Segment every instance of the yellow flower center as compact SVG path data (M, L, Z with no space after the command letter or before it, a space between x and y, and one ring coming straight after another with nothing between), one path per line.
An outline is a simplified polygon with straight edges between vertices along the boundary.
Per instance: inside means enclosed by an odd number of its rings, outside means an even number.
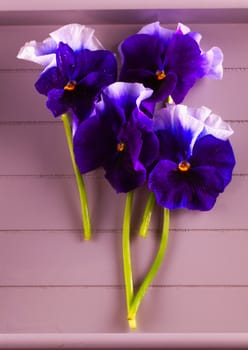
M125 149L125 144L123 142L119 142L117 145L117 151L119 152L123 152Z
M164 70L159 70L157 71L156 72L157 80L159 80L159 81L164 79L165 77L166 79L166 72L165 74Z
M74 91L76 87L77 84L76 81L70 80L72 81L70 81L64 86L64 90L69 91Z
M181 161L178 165L178 169L182 172L187 172L190 168L191 167L190 163L185 160Z

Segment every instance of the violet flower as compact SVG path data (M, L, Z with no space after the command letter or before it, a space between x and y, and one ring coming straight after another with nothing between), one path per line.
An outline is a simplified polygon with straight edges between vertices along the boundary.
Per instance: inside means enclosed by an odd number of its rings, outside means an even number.
M166 108L162 109L155 114L154 127L160 142L160 159L151 172L149 176L148 183L149 188L155 195L157 202L162 206L169 209L182 208L204 210L209 210L214 206L217 196L221 193L231 180L233 168L235 164L235 160L232 148L227 138L232 134L231 128L217 116L213 114L205 107L197 109L189 108L179 105L170 105Z
M202 51L199 44L201 37L199 33L193 33L185 26L179 24L176 31L169 30L160 26L158 21L143 27L138 33L127 38L120 45L119 49L122 61L122 66L120 74L120 80L130 82L139 82L152 89L155 93L146 101L153 106L157 102L166 100L170 95L176 103L181 103L189 90L195 83L199 79L206 76L216 79L222 78L223 69L222 67L223 55L220 49L215 47L206 52Z
M140 109L141 102L152 94L151 90L145 88L142 84L124 83L119 82L106 87L103 91L101 97L101 101L96 104L95 111L92 116L79 125L74 138L74 149L76 162L82 174L100 167L105 168L105 176L117 192L128 192L143 184L147 178L147 167L151 165L158 155L158 140L152 129L152 120L145 115Z
M92 111L101 91L103 87L112 83L117 79L117 65L115 57L110 51L104 50L97 50L93 51L86 49L82 49L78 51L74 51L66 44L60 42L56 52L56 66L46 69L35 84L35 86L38 92L48 97L47 106L56 118L66 112L71 111L77 116L80 121L88 117Z

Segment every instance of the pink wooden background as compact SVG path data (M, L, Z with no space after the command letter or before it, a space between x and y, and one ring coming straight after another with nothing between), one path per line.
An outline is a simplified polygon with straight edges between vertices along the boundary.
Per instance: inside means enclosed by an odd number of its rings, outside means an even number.
M0 126L0 335L0 347L6 346L8 337L15 334L59 334L78 333L83 334L119 335L129 333L127 328L121 254L121 237L122 215L125 196L116 194L104 180L100 170L86 176L94 232L92 241L84 242L81 238L81 226L79 202L74 178L61 122L54 119L45 106L45 99L35 91L33 85L39 75L39 66L15 59L18 51L25 41L33 39L42 40L60 25L10 25L1 25L0 30L1 53L0 58L0 101L1 105ZM223 81L202 80L192 90L184 102L192 106L206 105L230 123L234 131L231 141L235 151L237 163L232 182L220 197L214 209L206 213L181 210L172 213L168 252L162 267L143 302L138 315L138 330L135 334L144 342L148 334L159 333L157 337L180 333L186 337L193 334L223 334L246 335L248 331L248 165L247 157L248 141L248 23L196 24L185 23L203 35L202 45L205 50L213 46L220 46L225 54ZM132 243L135 278L143 276L157 246L156 232L160 227L160 214L159 209L154 216L147 240L135 237ZM142 25L100 25L95 23L96 34L106 48L114 50L123 38L136 32ZM142 188L137 194L135 206L137 220L140 213L140 203L144 203L145 193ZM134 346L136 337L130 344ZM104 341L97 346L104 346ZM248 344L247 337L243 343Z

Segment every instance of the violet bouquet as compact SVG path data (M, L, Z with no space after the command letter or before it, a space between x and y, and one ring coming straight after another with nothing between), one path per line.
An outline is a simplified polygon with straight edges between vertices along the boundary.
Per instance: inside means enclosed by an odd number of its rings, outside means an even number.
M170 210L181 208L205 211L212 209L217 199L231 180L235 159L229 138L233 132L228 124L206 107L191 108L181 104L197 80L206 77L214 79L221 79L223 74L223 54L219 48L214 47L205 52L200 47L201 36L180 23L175 30L166 29L157 22L144 26L138 33L123 40L119 46L119 56L105 49L94 35L94 30L78 24L67 25L50 34L49 38L40 43L33 41L26 43L18 53L18 58L34 61L44 67L35 85L36 90L47 97L47 107L56 118L61 116L64 126L80 197L85 240L91 238L91 229L86 190L83 179L83 175L100 167L104 169L106 179L117 193L126 193L126 203L123 215L122 248L124 276L128 322L131 329L136 329L136 317L139 307L163 260L167 246L169 229L169 218ZM145 184L147 188L147 201L140 225L139 235L146 237L155 203L163 209L163 224L158 252L147 274L138 289L134 292L130 246L132 203L135 189ZM117 72L118 62L120 70L119 78Z

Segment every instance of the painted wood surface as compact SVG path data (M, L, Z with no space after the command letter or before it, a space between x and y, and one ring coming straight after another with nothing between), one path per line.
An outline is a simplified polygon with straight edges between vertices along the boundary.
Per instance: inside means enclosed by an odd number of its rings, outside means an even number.
M42 40L57 26L0 26L0 39L7 46L0 58L1 104L0 129L0 334L29 333L127 333L121 254L121 227L125 195L116 195L104 179L100 170L85 176L89 196L90 210L93 223L93 239L89 242L82 241L79 201L62 125L60 121L53 118L45 106L45 99L35 91L33 85L39 74L39 67L33 64L16 60L15 56L23 43L32 39ZM220 197L214 209L206 213L191 212L184 210L174 211L171 216L171 227L168 251L163 265L142 304L138 317L139 333L205 333L228 332L233 333L248 332L248 221L247 217L248 179L247 151L248 147L248 94L247 90L248 66L248 24L227 24L223 25L193 24L191 28L203 34L202 44L205 50L215 45L221 47L225 56L223 81L201 80L191 91L185 102L192 106L206 105L230 123L234 131L231 141L235 151L237 161L232 182ZM144 275L157 247L162 214L158 208L154 215L147 240L135 237L137 226L147 194L143 188L137 191L134 206L132 253L135 277L138 282ZM120 40L139 29L137 25L96 26L96 34L108 49L116 49Z
M34 3L27 0L23 0L21 5L18 0L9 0L11 1L1 3L0 7L0 11L10 11L23 10L27 11L34 10L67 10L74 9L78 10L83 9L96 9L94 10L103 9L137 9L141 8L143 9L166 8L179 9L186 8L184 9L205 8L214 8L218 9L223 8L247 8L247 4L246 0L202 0L200 4L198 0L174 0L172 4L169 0L160 1L162 0L155 0L152 2L147 2L145 3L141 0L132 1L130 0L121 0L115 3L110 0L97 0L85 3L83 3L79 0L71 0L69 3L64 1L54 0L52 3L48 0L36 0Z

